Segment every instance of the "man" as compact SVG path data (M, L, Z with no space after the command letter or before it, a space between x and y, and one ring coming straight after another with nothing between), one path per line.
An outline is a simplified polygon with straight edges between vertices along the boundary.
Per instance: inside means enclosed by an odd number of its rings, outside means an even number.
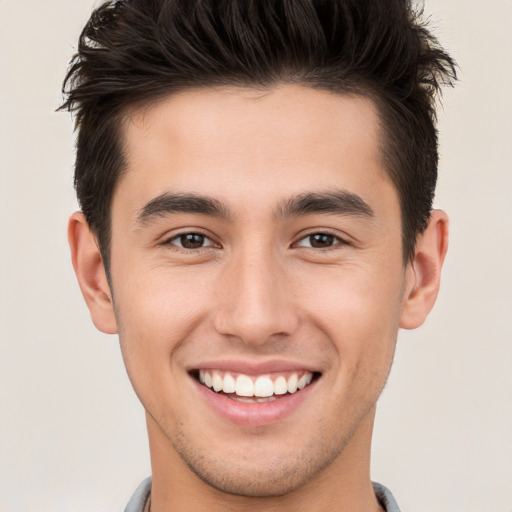
M95 326L105 333L118 333L128 375L146 411L153 477L140 484L126 511L276 510L399 511L390 490L369 480L370 448L376 403L390 370L399 328L420 327L435 302L448 236L447 216L431 209L437 174L437 142L434 101L440 85L455 80L454 63L419 21L406 0L273 0L131 0L100 5L87 24L67 79L67 108L75 111L78 131L75 183L82 211L70 217L69 235L73 264Z

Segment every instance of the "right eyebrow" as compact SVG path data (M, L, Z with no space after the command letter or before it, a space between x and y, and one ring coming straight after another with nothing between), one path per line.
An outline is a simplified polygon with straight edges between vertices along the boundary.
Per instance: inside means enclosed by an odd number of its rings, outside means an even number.
M333 190L316 192L310 192L294 196L289 199L276 210L276 217L285 217L306 215L313 214L329 214L351 216L357 216L371 218L375 216L373 209L358 195L343 189L337 189Z
M137 216L137 222L140 224L146 224L153 220L164 216L168 214L179 213L188 213L204 215L226 219L230 219L230 213L224 204L215 199L195 194L185 193L174 193L166 192L150 200L139 212Z

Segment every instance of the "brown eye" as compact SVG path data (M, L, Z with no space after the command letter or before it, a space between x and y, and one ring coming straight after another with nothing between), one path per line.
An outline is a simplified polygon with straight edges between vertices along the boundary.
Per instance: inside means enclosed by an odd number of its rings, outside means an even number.
M333 235L318 233L319 234L310 235L310 243L312 247L317 248L323 248L330 247L335 243L335 238Z
M192 250L207 247L213 246L214 244L207 236L200 233L184 233L174 237L170 239L167 243L177 246L184 249Z
M181 235L180 240L181 246L188 249L197 249L203 246L206 236L195 233L191 233L189 234Z
M339 244L344 244L343 240L336 236L328 233L323 233L319 232L308 235L301 239L297 244L297 246L302 247L312 248L319 249L327 249Z

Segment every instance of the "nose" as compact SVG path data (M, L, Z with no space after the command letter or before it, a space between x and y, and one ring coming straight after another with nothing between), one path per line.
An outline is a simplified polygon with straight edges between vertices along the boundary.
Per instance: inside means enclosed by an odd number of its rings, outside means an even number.
M296 330L299 323L298 309L294 306L292 290L292 284L287 276L282 264L270 255L243 254L229 264L222 276L222 281L220 286L216 313L214 319L215 328L221 334L238 338L246 344L253 346L260 346L269 342L272 338L291 336Z

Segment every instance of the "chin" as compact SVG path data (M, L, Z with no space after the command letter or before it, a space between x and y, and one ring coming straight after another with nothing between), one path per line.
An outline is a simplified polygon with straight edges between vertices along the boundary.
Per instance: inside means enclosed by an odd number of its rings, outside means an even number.
M283 465L271 468L267 467L258 471L233 465L227 468L225 463L216 465L218 469L214 472L203 467L189 467L201 480L222 493L237 496L258 498L276 497L286 495L303 486L313 478L316 472L302 462L295 462L293 466Z
M271 455L266 451L251 450L243 455L239 453L232 456L223 456L216 458L210 455L206 457L190 451L186 443L182 443L183 439L175 440L174 448L181 458L192 472L200 479L213 488L226 494L243 497L276 497L286 495L307 484L313 480L332 464L344 447L343 441L335 450L331 443L325 441L324 433L320 429L317 436L299 450L280 451L276 449L271 449Z

